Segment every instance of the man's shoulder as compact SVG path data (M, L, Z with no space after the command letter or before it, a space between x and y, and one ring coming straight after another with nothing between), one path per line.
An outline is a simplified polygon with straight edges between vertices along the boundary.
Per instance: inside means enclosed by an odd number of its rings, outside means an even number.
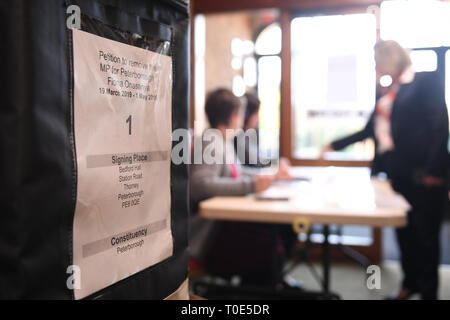
M193 158L197 159L201 159L201 164L211 164L209 160L205 162L205 157L212 156L216 161L213 163L216 165L221 165L223 161L219 160L225 158L225 150L226 146L223 140L219 136L209 135L204 134L200 136L196 136L193 140L193 146L191 152Z

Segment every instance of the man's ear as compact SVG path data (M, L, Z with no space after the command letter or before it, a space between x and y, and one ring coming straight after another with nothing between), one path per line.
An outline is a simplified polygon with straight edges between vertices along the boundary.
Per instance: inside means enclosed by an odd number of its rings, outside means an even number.
M228 124L227 124L228 126L232 125L233 122L238 120L238 118L237 120L238 116L237 112L233 112L233 114L232 112L228 120Z

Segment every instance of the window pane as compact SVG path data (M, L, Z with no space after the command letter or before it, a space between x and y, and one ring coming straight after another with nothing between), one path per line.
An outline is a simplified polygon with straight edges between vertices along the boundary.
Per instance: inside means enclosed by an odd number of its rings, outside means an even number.
M255 51L258 55L262 55L279 54L281 51L281 46L282 38L281 29L278 24L274 23L265 28L260 34L257 39L255 45Z
M279 56L268 56L266 57L261 57L258 61L258 95L261 102L259 116L260 151L267 157L274 158L278 157L279 147L279 117L280 113L279 109L280 103L280 92L281 70L281 60Z
M412 1L398 0L396 1L384 1L381 6L380 25L380 30L381 38L386 40L390 39L398 41L402 46L410 48L450 46L450 16L450 3L433 0L420 0Z
M417 72L432 72L437 70L437 55L435 51L431 50L413 50L410 54L413 69Z
M194 52L195 56L194 71L195 76L194 83L194 87L195 91L194 95L195 99L195 116L194 131L196 134L200 134L205 128L206 118L203 106L205 101L205 58L206 26L205 15L196 15L194 22L194 38Z
M297 18L292 21L292 99L294 111L294 130L293 153L295 157L312 159L318 156L322 147L335 139L361 129L365 124L375 103L375 69L373 49L376 38L376 22L374 16L369 14L355 14L351 15ZM373 149L369 142L352 145L343 152L338 152L328 155L334 159L348 159L363 160L370 159L373 155Z

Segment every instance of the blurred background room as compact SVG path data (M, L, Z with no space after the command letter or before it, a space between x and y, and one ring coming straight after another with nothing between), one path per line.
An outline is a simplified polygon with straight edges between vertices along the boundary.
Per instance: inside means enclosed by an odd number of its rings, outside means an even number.
M336 139L341 138L364 128L376 104L376 85L374 47L378 40L394 40L409 51L413 70L417 73L433 73L445 90L446 104L450 107L450 1L426 0L281 0L225 1L191 0L191 70L190 125L196 137L209 127L204 108L207 94L217 88L229 88L235 96L241 97L248 92L254 93L260 100L258 119L259 149L264 157L275 159L283 157L289 160L292 166L351 167L370 168L374 153L374 140L368 139L355 143L341 150L322 153L323 148ZM400 254L393 227L376 227L360 225L338 225L330 224L332 268L331 287L347 299L381 299L396 290L401 280ZM450 299L450 216L447 209L441 231L440 299ZM366 278L365 264L381 265L383 274L381 290L370 290L363 284ZM304 265L300 264L290 273L296 280L311 288L320 287ZM322 226L318 224L312 227L309 241L319 244L323 241ZM321 248L312 246L309 253L314 265L320 261ZM380 79L381 86L390 87L390 78Z

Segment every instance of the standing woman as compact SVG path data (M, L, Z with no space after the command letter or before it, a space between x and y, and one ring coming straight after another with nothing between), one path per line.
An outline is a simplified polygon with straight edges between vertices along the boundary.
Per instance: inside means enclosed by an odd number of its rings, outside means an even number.
M372 165L372 174L386 172L394 189L405 197L413 208L408 213L408 221L406 227L396 229L397 238L401 254L401 262L403 273L403 281L400 290L392 299L407 299L416 293L420 293L423 299L437 299L438 285L438 268L440 260L440 229L447 197L445 185L449 158L447 148L449 129L444 90L435 73L422 73L414 75L411 69L411 62L408 54L397 42L391 41L378 41L375 47L375 55L377 79L377 104L365 128L359 132L335 141L324 148L322 154L328 151L342 149L355 142L370 138L375 140L375 155ZM392 84L383 88L379 83L382 77L390 79Z

